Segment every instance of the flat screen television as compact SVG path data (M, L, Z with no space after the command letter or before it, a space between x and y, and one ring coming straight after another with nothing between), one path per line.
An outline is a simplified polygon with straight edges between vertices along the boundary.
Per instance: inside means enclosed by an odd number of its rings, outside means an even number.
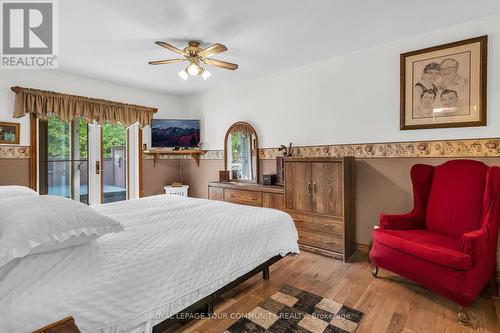
M200 121L198 120L161 119L152 119L151 129L152 137L152 147L155 148L180 147L197 147L200 141Z

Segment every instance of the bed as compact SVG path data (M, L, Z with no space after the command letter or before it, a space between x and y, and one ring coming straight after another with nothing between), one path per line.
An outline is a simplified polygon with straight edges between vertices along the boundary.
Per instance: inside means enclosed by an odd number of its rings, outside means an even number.
M15 260L0 268L0 332L29 332L72 315L81 332L150 332L153 326L206 297L275 257L299 252L297 242L297 232L290 216L283 212L271 209L258 208L208 200L162 195L126 201L93 207L98 211L121 222L125 230L121 232L108 234L87 244L45 253L32 255Z

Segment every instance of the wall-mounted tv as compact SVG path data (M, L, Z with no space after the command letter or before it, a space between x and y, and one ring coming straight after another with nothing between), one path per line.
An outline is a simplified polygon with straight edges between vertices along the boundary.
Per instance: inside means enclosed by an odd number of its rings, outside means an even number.
M152 119L151 129L152 137L152 147L155 148L178 147L197 147L200 141L200 121L198 120L160 119Z

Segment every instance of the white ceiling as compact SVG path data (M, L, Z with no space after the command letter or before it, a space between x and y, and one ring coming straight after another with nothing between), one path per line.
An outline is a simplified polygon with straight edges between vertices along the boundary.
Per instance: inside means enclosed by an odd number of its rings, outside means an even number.
M179 95L200 91L215 86L283 70L387 42L407 37L500 12L500 0L471 1L467 0L229 0L58 0L59 12L59 70L70 73L116 83ZM241 67L235 72L211 67L212 76L206 82L196 77L185 82L176 75L185 64L153 66L147 64L148 60L176 58L176 54L153 44L157 40L166 41L182 49L190 39L200 40L203 47L216 42L224 43L230 50L214 58L238 63Z

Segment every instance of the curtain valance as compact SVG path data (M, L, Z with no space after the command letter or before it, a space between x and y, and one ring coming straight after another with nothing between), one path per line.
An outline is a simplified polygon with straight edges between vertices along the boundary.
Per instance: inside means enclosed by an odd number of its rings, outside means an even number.
M153 114L157 112L156 108L142 106L80 96L66 94L42 90L18 87L10 88L16 93L13 116L15 118L19 118L29 113L35 113L39 118L45 119L53 114L65 121L70 121L76 118L81 118L90 123L94 120L99 124L103 124L108 122L113 124L118 123L127 126L138 123L141 128L150 124L153 117Z

